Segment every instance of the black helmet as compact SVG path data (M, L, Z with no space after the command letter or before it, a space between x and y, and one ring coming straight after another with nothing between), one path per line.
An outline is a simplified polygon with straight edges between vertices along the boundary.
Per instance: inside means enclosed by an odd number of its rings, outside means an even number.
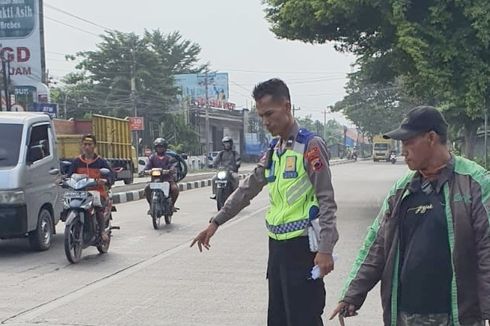
M156 138L153 143L153 144L156 149L157 146L161 146L166 149L168 148L168 142L163 138Z
M226 143L230 143L231 146L233 146L233 141L231 137L227 136L226 136L222 138L222 142L223 144Z

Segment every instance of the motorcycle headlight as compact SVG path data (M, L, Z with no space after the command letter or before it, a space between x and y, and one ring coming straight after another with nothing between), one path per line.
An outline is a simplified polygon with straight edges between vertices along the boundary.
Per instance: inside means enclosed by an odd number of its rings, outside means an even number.
M217 175L218 179L226 179L227 173L224 171L219 171Z
M156 177L160 177L161 175L161 171L159 170L152 170L151 172L151 176Z
M25 202L25 196L23 191L0 191L0 204L24 204Z

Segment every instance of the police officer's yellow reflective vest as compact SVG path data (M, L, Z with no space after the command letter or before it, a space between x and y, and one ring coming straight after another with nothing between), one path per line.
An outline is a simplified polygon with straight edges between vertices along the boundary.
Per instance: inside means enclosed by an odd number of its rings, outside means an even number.
M266 215L266 223L269 237L278 240L287 240L306 235L306 230L311 220L318 217L319 207L314 188L311 183L305 167L304 158L305 152L308 142L315 135L304 129L300 129L295 140L289 140L286 147L285 151L280 154L274 148L277 142L277 139L271 143L269 151L269 161L265 172L268 183L270 203L270 207Z

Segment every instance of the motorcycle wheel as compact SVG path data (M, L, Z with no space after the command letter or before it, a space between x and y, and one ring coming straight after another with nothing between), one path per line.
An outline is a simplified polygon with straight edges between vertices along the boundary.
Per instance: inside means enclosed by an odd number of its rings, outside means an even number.
M165 223L166 225L170 225L172 220L172 215L168 214L164 216Z
M161 222L161 218L159 217L158 216L157 208L156 205L152 205L151 208L151 214L153 226L155 230L158 230L160 227Z
M78 263L81 259L83 246L83 229L82 224L77 221L65 226L64 239L64 244L65 254L69 262L74 264Z
M228 196L228 192L227 188L219 188L218 190L217 188L216 199L217 205L217 209L219 212L224 205Z
M99 253L104 254L108 252L111 240L111 230L110 232L111 222L112 216L110 216L107 222L106 229L106 230L108 229L107 234L108 232L108 241L104 243L102 243L97 246L97 251L98 249Z

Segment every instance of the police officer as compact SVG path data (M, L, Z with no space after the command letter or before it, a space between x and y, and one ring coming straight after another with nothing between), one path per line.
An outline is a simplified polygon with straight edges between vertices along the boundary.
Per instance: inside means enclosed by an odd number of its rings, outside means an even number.
M223 147L224 149L218 153L213 163L213 167L217 168L221 167L226 169L231 172L232 189L236 189L239 183L238 170L241 164L241 159L239 153L233 149L233 140L230 136L225 136L222 140ZM216 181L217 177L215 176L212 180L212 194L211 199L216 199Z
M210 222L207 228L196 236L191 245L197 244L200 250L210 248L210 239L221 225L235 216L244 208L249 205L251 199L258 195L266 184L269 189L270 207L266 216L266 223L269 239L269 256L267 272L269 291L268 326L304 326L323 325L321 316L325 305L325 290L322 278L333 270L334 266L332 255L333 249L338 239L336 224L336 206L328 161L326 145L322 139L299 127L292 115L289 89L284 82L278 79L271 79L256 86L253 93L257 106L257 112L269 132L275 137L266 156L261 161L255 170L231 196L221 210ZM311 279L311 270L316 265L320 268L320 279ZM319 232L310 232L313 225L316 225Z

